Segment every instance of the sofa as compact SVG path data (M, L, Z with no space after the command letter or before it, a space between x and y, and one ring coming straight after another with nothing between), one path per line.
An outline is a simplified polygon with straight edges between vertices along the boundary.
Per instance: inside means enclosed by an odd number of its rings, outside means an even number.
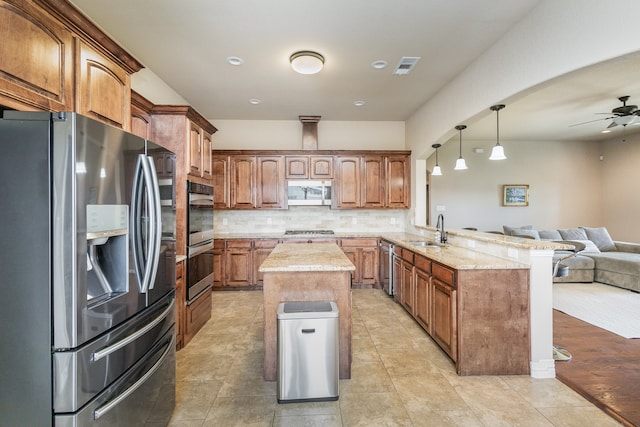
M552 230L536 230L531 226L516 227L504 226L504 234L513 236L545 240L560 241L575 241L584 244L585 248L573 257L567 258L571 251L557 251L554 255L554 263L561 258L566 258L560 262L569 267L569 274L565 277L555 277L553 282L589 282L593 281L631 290L635 292L640 292L640 244L618 241L613 241L605 227L582 227Z

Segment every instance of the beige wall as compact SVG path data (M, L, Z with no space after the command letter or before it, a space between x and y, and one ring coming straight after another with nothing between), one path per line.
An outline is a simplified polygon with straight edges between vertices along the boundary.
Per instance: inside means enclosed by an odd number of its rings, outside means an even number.
M614 239L635 242L640 242L640 135L627 138L625 143L619 138L603 142L602 147L603 159L602 163L603 213L603 222Z
M212 120L218 131L214 136L213 149L257 149L298 150L302 149L302 125L299 120L280 121L272 120ZM324 121L318 122L318 150L405 150L405 143L404 122L394 121L374 122Z

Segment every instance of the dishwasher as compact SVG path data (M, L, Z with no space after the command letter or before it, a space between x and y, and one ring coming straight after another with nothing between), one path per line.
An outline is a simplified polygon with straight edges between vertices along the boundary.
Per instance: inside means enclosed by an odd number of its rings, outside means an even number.
M338 400L339 392L339 312L335 302L287 302L279 304L277 312L277 338L278 352L277 375L277 395L278 403L284 403L308 401L325 401Z

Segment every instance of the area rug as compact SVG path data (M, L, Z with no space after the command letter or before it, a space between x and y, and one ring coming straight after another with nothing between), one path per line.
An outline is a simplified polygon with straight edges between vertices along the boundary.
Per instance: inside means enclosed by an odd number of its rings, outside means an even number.
M553 308L591 324L626 338L640 338L640 294L612 286L596 283L554 283L553 288Z

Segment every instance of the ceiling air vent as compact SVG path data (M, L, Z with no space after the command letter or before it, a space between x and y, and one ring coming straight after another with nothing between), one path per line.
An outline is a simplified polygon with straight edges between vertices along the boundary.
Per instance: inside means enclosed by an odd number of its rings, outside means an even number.
M399 63L393 73L393 74L398 75L406 75L411 71L421 58L419 57L402 57Z

